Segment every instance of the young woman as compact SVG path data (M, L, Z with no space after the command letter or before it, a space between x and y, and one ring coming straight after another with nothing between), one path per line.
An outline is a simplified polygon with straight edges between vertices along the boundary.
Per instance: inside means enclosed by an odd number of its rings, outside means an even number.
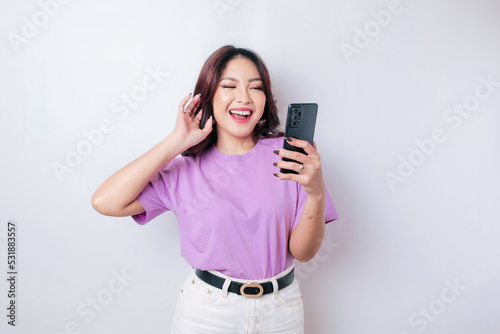
M174 131L153 148L111 176L97 189L92 198L92 205L101 214L113 216L131 216L138 224L145 224L165 211L173 211L177 217L181 241L181 253L193 269L181 288L175 312L172 333L303 333L303 309L301 293L293 271L293 259L304 262L313 258L321 246L325 231L325 224L338 218L337 214L323 179L321 161L315 145L311 146L307 141L286 138L291 145L303 148L307 155L283 149L283 134L277 131L279 120L268 71L260 57L251 50L225 45L213 53L204 64L196 85L193 99L189 94L179 104ZM296 170L299 174L279 174L280 168ZM300 163L280 161L283 156Z

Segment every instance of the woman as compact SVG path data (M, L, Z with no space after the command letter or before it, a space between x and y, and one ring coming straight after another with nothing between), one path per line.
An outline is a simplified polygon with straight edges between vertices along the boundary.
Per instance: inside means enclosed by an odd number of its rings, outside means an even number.
M293 258L303 262L312 259L321 246L325 231L325 223L337 219L337 214L323 180L320 156L316 149L306 141L287 138L291 145L303 148L307 155L283 149L283 134L275 130L279 124L276 104L273 98L268 70L260 57L251 50L225 45L212 54L204 64L195 88L195 96L188 95L180 102L174 131L149 151L111 176L96 191L92 199L93 206L101 214L113 216L132 216L137 223L144 224L169 209L177 215L181 241L181 253L193 269L180 290L171 333L303 333L303 310L301 293L293 274ZM279 168L293 169L300 174L279 174ZM301 163L280 161L283 156Z

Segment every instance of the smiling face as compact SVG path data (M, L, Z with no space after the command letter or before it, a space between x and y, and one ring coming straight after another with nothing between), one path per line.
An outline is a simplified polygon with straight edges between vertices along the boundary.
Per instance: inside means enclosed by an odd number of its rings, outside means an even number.
M255 126L261 118L263 114L266 102L266 97L262 87L262 80L256 67L252 61L242 57L238 57L229 61L223 71L216 91L213 100L213 111L217 129L218 136L231 137L242 139L251 138Z

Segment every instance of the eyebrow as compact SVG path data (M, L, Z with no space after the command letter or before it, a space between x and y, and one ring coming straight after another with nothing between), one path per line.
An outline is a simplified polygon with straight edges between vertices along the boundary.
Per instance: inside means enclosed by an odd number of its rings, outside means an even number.
M220 79L220 81L224 80L228 80L236 82L239 82L239 80L235 78L231 77L224 77ZM249 79L248 82L262 81L262 79L260 78L251 78L253 79Z

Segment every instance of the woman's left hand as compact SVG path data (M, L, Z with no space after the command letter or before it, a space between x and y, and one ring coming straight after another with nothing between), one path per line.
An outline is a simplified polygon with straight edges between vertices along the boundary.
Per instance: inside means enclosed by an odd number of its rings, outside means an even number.
M298 162L284 161L281 160L274 163L278 168L290 169L300 173L299 174L289 173L274 173L275 176L283 180L292 180L301 183L304 190L308 195L315 196L321 196L325 194L325 189L321 165L321 158L316 148L316 144L313 140L313 146L308 141L291 138L285 138L290 145L304 149L307 155L301 153L284 149L276 150L273 152L279 156L297 161Z

